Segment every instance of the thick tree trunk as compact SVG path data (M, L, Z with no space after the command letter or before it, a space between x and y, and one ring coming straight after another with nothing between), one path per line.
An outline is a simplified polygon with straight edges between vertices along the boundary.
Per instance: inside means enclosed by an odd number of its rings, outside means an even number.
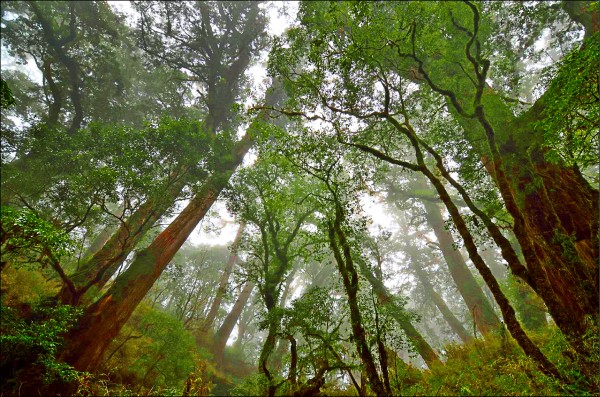
M443 255L446 261L448 268L457 288L469 310L478 329L484 337L501 326L500 322L494 311L492 306L477 283L460 252L454 248L455 244L454 239L450 233L445 229L443 218L440 212L440 208L436 204L423 200L422 202L426 210L426 217L438 240Z
M254 283L250 282L247 282L244 287L239 296L228 315L225 318L219 329L215 335L213 345L213 352L216 362L219 367L222 367L223 361L223 353L228 339L244 308L245 308L254 287Z
M431 299L442 314L443 317L452 329L464 343L470 342L473 338L466 330L461 322L456 317L448 307L444 300L433 287L425 273L411 256L411 267L423 287L427 296Z
M93 285L98 289L102 288L114 274L119 267L139 242L179 195L185 184L184 177L179 177L162 193L162 197L155 197L148 200L139 207L112 235L105 244L90 257L86 258L78 270L71 278L76 288L75 294L65 286L59 291L59 299L66 304L77 305L81 304L81 298Z
M575 349L585 358L591 353L583 341L589 319L598 324L599 296L598 193L582 176L577 168L549 162L545 155L544 131L537 126L546 118L546 105L560 94L561 87L551 85L549 90L526 112L515 118L498 95L488 88L483 91L481 105L475 109L476 120L460 119L468 136L474 143L483 137L487 139L488 147L480 149L487 170L499 189L507 210L514 220L513 230L522 250L527 266L528 282L544 301L555 322ZM598 12L564 2L563 6L571 16L586 26L586 34L598 31Z
M245 222L242 221L239 227L231 247L231 252L220 280L219 286L216 293L202 328L202 332L207 332L212 326L217 315L223 299L227 292L227 287L234 264L238 261L237 248L241 239L245 226Z
M162 231L146 249L140 251L128 269L118 278L101 298L89 307L77 325L67 336L65 346L60 356L61 360L72 365L76 370L93 372L95 371L106 348L119 331L167 265L207 212L227 183L230 175L240 163L252 144L251 138L247 135L236 145L232 155L232 160L224 166L222 170L211 177L186 207L166 229Z

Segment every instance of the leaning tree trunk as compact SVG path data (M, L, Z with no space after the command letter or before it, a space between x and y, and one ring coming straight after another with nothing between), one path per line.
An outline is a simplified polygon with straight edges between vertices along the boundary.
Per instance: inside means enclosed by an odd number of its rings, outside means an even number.
M460 252L454 248L456 243L450 232L445 229L443 218L437 205L422 199L426 212L426 218L430 226L433 230L438 240L443 255L455 284L468 308L478 329L484 337L492 331L500 328L501 324L494 311L492 306L477 283Z
M228 339L233 329L248 301L254 287L254 283L251 282L247 282L241 292L239 296L228 315L225 318L219 329L215 334L213 346L213 352L217 366L222 367L223 363L223 353Z
M101 298L89 307L75 328L67 335L65 346L60 355L61 360L71 365L77 370L95 372L104 352L112 339L116 336L137 306L194 229L203 218L227 183L230 175L240 163L252 144L252 140L248 134L236 145L232 155L232 160L225 164L222 169L211 177L185 208L166 229L162 231L146 249L141 250L127 270L118 278Z
M227 292L227 287L234 264L238 261L237 248L241 239L245 226L245 222L242 221L239 227L231 247L231 252L220 280L220 283L203 325L201 329L202 332L207 332L212 326L217 315L223 299Z
M185 184L183 177L179 177L169 185L159 199L158 195L147 200L114 232L101 248L92 253L92 255L86 258L76 273L71 276L75 289L75 291L63 285L58 295L62 303L73 305L79 305L83 296L91 287L95 287L99 290L104 286L131 252L179 195Z

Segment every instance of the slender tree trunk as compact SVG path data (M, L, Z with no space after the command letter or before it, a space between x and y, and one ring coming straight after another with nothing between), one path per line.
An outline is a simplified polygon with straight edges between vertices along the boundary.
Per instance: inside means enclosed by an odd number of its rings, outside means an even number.
M435 291L426 274L411 256L411 267L424 289L426 294L435 304L442 314L443 317L452 329L464 343L470 342L473 338L466 330L461 322L456 317L448 307L443 298Z
M245 222L242 221L239 227L231 247L231 252L220 280L219 286L216 293L208 314L202 328L202 332L207 332L212 326L217 315L223 299L227 292L227 286L234 264L238 261L237 252L237 248L241 239L245 226Z
M351 254L351 250L342 229L343 213L340 205L336 200L336 213L335 220L329 223L329 242L332 253L333 253L347 294L351 320L352 330L357 349L365 368L371 388L378 395L385 395L385 388L383 383L379 377L372 353L366 341L366 337L358 304L357 293L358 295L358 277Z
M215 334L213 346L213 352L216 362L219 367L222 367L223 363L223 353L227 342L232 331L248 301L254 287L254 283L250 282L247 282L244 287L239 296L228 315L225 318L219 329Z
M392 294L387 289L383 283L365 266L367 265L359 261L359 266L362 273L371 285L381 304L389 309L389 313L393 317L403 330L408 338L426 363L430 368L434 365L442 365L441 361L435 351L412 324L405 318L404 309L397 304Z
M473 319L479 330L484 337L494 330L501 326L500 322L493 310L492 306L473 276L460 252L454 248L455 244L454 238L444 227L444 222L438 206L430 202L423 200L426 211L426 217L438 240L443 255L446 261L448 268L457 288L462 296L465 303L474 317Z

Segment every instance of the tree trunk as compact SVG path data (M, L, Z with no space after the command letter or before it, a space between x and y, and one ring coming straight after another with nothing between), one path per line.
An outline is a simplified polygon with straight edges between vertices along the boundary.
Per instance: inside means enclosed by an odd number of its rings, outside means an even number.
M282 361L283 355L285 354L287 346L287 339L280 338L277 343L277 347L272 355L271 362L271 367L276 371L281 371ZM293 269L288 277L282 294L280 300L279 306L284 308L291 290L291 285L294 279L296 269Z
M520 245L527 264L528 282L544 301L555 322L568 339L572 347L584 358L592 353L583 341L588 328L587 323L590 319L597 324L599 300L598 190L587 182L576 167L548 162L546 158L544 132L539 125L545 121L547 105L561 94L562 87L552 85L529 110L515 118L498 94L487 86L481 94L481 104L475 108L475 119L457 118L462 124L468 139L479 148L486 169L498 187L507 210L514 220L513 230ZM586 26L586 35L598 32L598 12L564 2L563 6L572 17ZM487 148L482 148L480 143L483 137L487 142ZM585 41L582 47L589 44L598 45L595 41Z
M254 283L250 282L247 282L244 287L239 296L228 315L225 318L219 329L215 334L213 346L213 352L217 366L222 367L223 363L223 354L226 344L233 329L248 301L254 287Z
M236 341L234 343L234 349L240 351L242 348L246 333L247 328L253 318L252 304L245 307L243 313L240 318L238 324Z
M239 227L231 247L231 252L220 281L216 294L201 330L203 332L207 332L212 326L215 319L216 318L223 299L226 294L228 282L234 265L238 261L237 252L237 248L241 239L245 226L245 222L242 221Z
M470 342L473 338L466 330L461 322L456 317L448 307L444 300L433 287L423 269L415 261L411 256L411 267L424 289L426 294L435 304L442 314L443 317L452 329L464 343Z
M64 304L79 305L82 297L91 287L95 286L98 290L104 286L139 242L179 195L185 184L184 178L179 177L162 193L162 197L155 196L144 203L117 229L106 243L90 257L86 258L78 270L71 278L76 288L75 294L65 286L59 291L59 298Z
M564 382L566 381L560 374L557 369L531 340L521 326L517 319L513 308L501 289L496 279L479 254L476 245L470 232L462 216L453 202L444 186L441 182L425 165L422 154L417 144L413 143L417 157L417 160L421 169L435 188L446 207L464 242L470 258L476 268L490 289L501 310L504 320L509 331L528 357L533 359L544 374L555 378Z
M479 330L484 337L494 330L501 326L500 322L493 310L492 306L473 276L460 252L454 248L456 243L450 232L445 229L443 218L437 205L424 200L422 202L426 210L426 217L438 240L443 255L446 261L448 268L457 288L469 310L473 314L473 319Z
M352 330L358 353L365 367L365 371L369 380L369 384L376 395L386 395L384 385L379 377L372 353L366 340L366 336L358 304L358 277L351 254L351 250L341 226L343 219L343 211L339 203L336 200L336 210L335 220L329 223L329 244L336 261L348 299L351 321Z
M437 354L414 326L407 320L403 308L397 304L392 294L387 289L383 283L367 268L366 264L359 262L359 266L362 273L371 285L381 304L388 308L390 314L402 328L410 342L411 342L430 369L434 365L441 365L442 363Z
M204 216L227 183L230 175L240 163L252 144L252 140L247 133L235 146L231 161L225 164L222 169L211 177L185 208L166 229L162 231L146 249L140 251L128 269L116 280L105 294L88 308L76 327L67 336L65 346L60 356L61 360L72 365L76 370L94 372L107 346L117 334L164 269Z

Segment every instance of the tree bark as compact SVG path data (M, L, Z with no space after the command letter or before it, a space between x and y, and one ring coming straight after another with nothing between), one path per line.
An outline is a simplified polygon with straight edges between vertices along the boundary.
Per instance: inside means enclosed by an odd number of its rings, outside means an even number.
M212 326L217 315L223 299L226 294L228 282L234 265L238 261L237 252L237 248L241 239L245 226L245 222L242 221L239 227L231 247L231 252L220 280L219 286L215 295L215 297L212 303L201 330L203 332L207 332Z
M254 287L254 283L251 282L247 282L244 287L228 315L225 318L219 329L215 335L213 345L213 352L216 362L219 367L222 367L223 363L223 354L226 344L233 329L248 301Z

